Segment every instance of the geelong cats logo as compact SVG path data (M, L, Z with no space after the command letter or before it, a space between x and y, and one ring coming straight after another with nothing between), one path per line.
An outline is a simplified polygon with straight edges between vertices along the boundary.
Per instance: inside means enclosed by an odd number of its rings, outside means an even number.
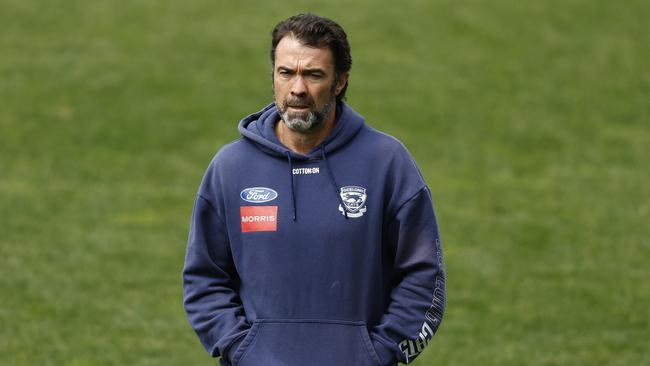
M367 197L366 190L365 188L358 186L346 186L340 188L340 195L344 204L345 208L339 205L338 209L344 216L347 211L347 216L352 218L356 218L360 217L367 211L367 207L365 205Z

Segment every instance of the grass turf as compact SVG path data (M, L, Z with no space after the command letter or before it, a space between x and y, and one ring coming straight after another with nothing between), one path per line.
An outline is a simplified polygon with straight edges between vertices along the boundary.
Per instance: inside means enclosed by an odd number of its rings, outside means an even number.
M337 19L347 30L352 44L354 64L348 96L351 104L375 126L400 138L414 154L432 190L441 224L448 272L448 309L440 332L414 365L648 365L650 287L648 283L650 197L648 159L650 155L650 82L647 22L650 6L645 0L613 1L411 1L403 5L365 1L326 4L322 2L224 3L205 1L65 2L4 0L0 14L0 323L0 365L213 365L184 318L181 302L180 274L193 198L202 174L215 150L237 136L236 121L271 100L268 55L269 31L278 20L307 9Z

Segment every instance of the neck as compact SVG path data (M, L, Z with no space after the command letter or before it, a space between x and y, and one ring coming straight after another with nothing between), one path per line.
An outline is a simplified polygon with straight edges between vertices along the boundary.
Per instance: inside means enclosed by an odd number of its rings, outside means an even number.
M285 125L280 118L275 125L275 132L280 142L292 151L305 155L322 142L328 137L334 126L335 122L335 112L336 108L332 108L330 112L325 118L320 128L314 131L299 132L292 130Z

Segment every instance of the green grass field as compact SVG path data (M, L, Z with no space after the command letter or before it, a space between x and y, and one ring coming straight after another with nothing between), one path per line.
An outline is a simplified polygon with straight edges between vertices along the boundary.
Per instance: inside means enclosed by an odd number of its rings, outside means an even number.
M0 5L0 365L214 365L188 324L183 311L180 276L193 200L203 172L218 147L237 137L237 120L270 101L269 32L277 21L307 9L337 19L349 33L354 61L347 100L374 126L400 138L414 154L433 192L443 236L448 274L448 309L435 340L413 365L650 365L650 227L650 31L650 2L645 0L453 1L407 1L306 2L130 1L3 1Z

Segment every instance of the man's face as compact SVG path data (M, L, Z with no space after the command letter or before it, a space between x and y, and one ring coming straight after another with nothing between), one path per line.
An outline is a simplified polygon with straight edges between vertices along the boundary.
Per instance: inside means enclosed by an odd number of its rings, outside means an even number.
M346 83L341 80L336 84L334 61L330 48L315 48L303 45L297 39L290 36L286 36L280 40L276 48L273 76L273 89L276 103L283 121L291 129L297 132L305 132L317 130L331 111L336 102L336 96Z

